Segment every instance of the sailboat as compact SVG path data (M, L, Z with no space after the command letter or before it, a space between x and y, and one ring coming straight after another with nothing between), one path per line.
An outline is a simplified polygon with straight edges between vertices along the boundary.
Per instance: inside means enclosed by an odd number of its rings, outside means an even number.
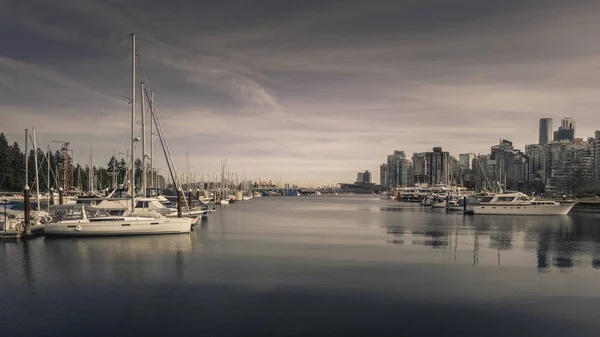
M131 212L128 216L111 216L104 209L81 205L55 205L55 222L45 225L45 235L89 236L132 235L190 233L192 223L189 218L167 218L159 214L155 217L141 216L136 216L135 184L135 159L134 146L136 139L135 135L136 79L135 75L136 61L135 34L132 34L132 91L131 114L131 147L132 151L131 166L130 200Z

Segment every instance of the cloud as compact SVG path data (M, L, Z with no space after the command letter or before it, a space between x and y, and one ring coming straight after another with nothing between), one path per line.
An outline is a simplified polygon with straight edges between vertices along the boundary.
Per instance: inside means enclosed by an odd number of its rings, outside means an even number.
M219 1L141 1L59 0L52 2L0 0L0 22L11 35L0 59L0 109L11 112L11 126L17 130L44 113L49 134L59 133L62 125L67 125L75 147L80 142L85 151L92 139L101 142L98 156L114 147L124 150L127 143L116 139L127 130L127 106L120 96L129 94L129 32L138 31L138 45L146 74L157 95L157 104L178 163L183 163L188 149L194 166L209 172L217 172L220 160L228 157L231 169L256 175L268 174L292 180L302 179L332 182L355 179L355 171L367 169L378 173L378 166L391 151L422 152L439 145L456 155L463 152L485 153L501 137L510 138L519 147L537 140L538 118L572 116L578 120L578 135L589 136L598 128L596 114L599 104L600 46L592 42L600 32L600 5L599 1L511 0L496 2L469 0L446 1L440 0L371 1L304 1L300 3L234 0L224 4ZM94 137L84 135L92 122Z

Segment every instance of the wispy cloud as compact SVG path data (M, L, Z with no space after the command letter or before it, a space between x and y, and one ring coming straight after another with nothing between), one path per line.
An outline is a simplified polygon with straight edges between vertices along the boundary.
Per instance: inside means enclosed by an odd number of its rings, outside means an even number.
M1 109L14 115L11 124L15 129L44 112L50 134L58 131L66 124L75 144L102 138L105 153L124 146L113 132L127 127L127 104L119 96L128 94L128 33L138 31L138 46L176 157L182 162L187 149L195 166L206 171L217 171L220 159L229 158L231 169L258 175L271 174L292 180L300 178L334 182L354 179L356 170L369 169L375 173L387 154L396 149L411 153L441 146L455 154L462 152L486 152L499 137L508 137L519 146L536 141L537 118L569 115L578 118L578 135L591 135L598 126L599 95L600 46L592 42L600 32L600 1L512 0L497 2L466 0L449 2L444 0L365 1L305 1L300 3L234 0L229 2L159 1L59 0L51 2L0 0L0 23L10 28L8 44L0 54ZM64 116L83 116L88 124L95 124L92 137L83 135L74 118L65 123Z

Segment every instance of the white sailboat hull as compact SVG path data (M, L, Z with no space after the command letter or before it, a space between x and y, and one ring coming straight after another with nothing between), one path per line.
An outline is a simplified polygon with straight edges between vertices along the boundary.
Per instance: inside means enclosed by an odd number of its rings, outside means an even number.
M167 234L189 233L191 230L191 224L189 218L163 219L152 219L149 218L145 219L131 220L127 219L90 221L91 222L66 222L45 224L45 235L77 236L103 236L136 235Z
M562 204L560 205L517 205L513 206L503 205L474 205L468 206L467 211L476 215L567 215L574 206L574 204Z

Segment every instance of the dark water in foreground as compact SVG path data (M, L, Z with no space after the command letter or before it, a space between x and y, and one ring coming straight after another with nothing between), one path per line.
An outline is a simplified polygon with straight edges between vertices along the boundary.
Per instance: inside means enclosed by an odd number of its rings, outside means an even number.
M562 217L502 217L486 216L464 217L458 214L420 210L410 205L358 196L333 197L264 198L231 205L213 215L191 235L156 236L123 238L57 239L40 238L24 243L0 243L0 335L5 336L200 336L455 336L600 336L600 216L585 214Z

